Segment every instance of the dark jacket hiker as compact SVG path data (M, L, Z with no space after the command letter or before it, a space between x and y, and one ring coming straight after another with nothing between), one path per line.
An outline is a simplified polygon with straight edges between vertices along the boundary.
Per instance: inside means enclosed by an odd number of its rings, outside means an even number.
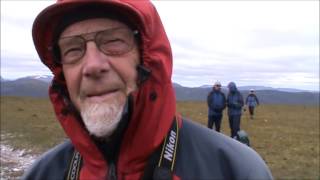
M228 85L229 91L227 98L227 102L229 123L231 131L231 136L232 138L236 138L237 137L237 133L240 129L241 116L242 112L242 108L244 105L244 103L243 98L241 94L238 90L235 83L234 82L230 82Z
M259 105L259 101L253 89L251 89L249 94L246 98L245 104L247 105L249 110L251 120L252 118L253 120L254 111L255 107Z
M226 106L226 98L223 92L221 92L221 86L220 82L216 82L213 87L212 91L210 91L207 98L208 112L208 128L212 129L212 128L215 123L215 127L216 131L220 132L221 121L222 119L223 114L222 113Z

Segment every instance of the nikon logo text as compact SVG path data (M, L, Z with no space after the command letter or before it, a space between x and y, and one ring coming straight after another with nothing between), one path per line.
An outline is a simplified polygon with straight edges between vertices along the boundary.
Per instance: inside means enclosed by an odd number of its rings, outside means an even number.
M175 147L176 137L176 131L175 133L172 129L170 132L170 135L165 147L165 149L164 156L167 160L172 161L174 151Z

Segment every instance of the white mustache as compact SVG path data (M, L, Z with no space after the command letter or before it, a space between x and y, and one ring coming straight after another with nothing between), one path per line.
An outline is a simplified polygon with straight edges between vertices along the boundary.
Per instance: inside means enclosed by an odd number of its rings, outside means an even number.
M90 91L80 91L80 97L84 98L85 97L98 96L114 92L115 92L119 89L105 89L107 90L97 91L92 90Z

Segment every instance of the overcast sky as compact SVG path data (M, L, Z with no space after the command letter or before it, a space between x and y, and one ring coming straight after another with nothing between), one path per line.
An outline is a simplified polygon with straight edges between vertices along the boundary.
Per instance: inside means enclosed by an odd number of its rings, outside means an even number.
M253 85L270 86L276 88L294 88L319 91L319 1L292 1L287 0L283 1L153 1L161 17L172 46L174 60L173 65L173 81L184 86L194 87L213 83L218 80L224 85L231 81L235 82L238 86ZM33 75L50 75L49 70L41 64L33 45L31 34L31 27L34 19L39 12L54 1L1 1L1 76L6 79L15 79L21 77Z

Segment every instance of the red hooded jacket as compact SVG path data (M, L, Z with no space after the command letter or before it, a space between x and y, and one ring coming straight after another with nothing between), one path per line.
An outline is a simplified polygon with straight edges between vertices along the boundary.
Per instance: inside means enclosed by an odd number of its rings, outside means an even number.
M169 129L174 118L176 109L175 104L175 96L171 81L172 67L172 57L171 48L167 37L159 16L155 8L149 1L141 0L137 1L123 0L109 1L95 0L90 1L68 0L60 0L55 4L47 8L40 13L34 22L33 29L33 37L35 46L42 61L54 73L54 81L64 84L64 80L61 76L61 66L54 64L51 53L48 49L52 41L54 29L65 12L69 11L73 8L93 3L97 3L103 6L111 6L128 15L131 20L136 23L142 40L142 56L143 65L152 72L149 78L140 86L138 91L133 94L133 102L134 110L127 129L123 137L117 164L117 174L120 179L135 179L141 176L147 161L152 152L161 144ZM67 105L61 95L51 87L49 91L49 95L55 110L56 115L67 135L71 139L72 143L82 156L84 161L81 170L81 177L85 177L91 179L99 179L107 176L108 169L108 165L100 152L85 129L79 122L73 113L64 114L62 111Z

